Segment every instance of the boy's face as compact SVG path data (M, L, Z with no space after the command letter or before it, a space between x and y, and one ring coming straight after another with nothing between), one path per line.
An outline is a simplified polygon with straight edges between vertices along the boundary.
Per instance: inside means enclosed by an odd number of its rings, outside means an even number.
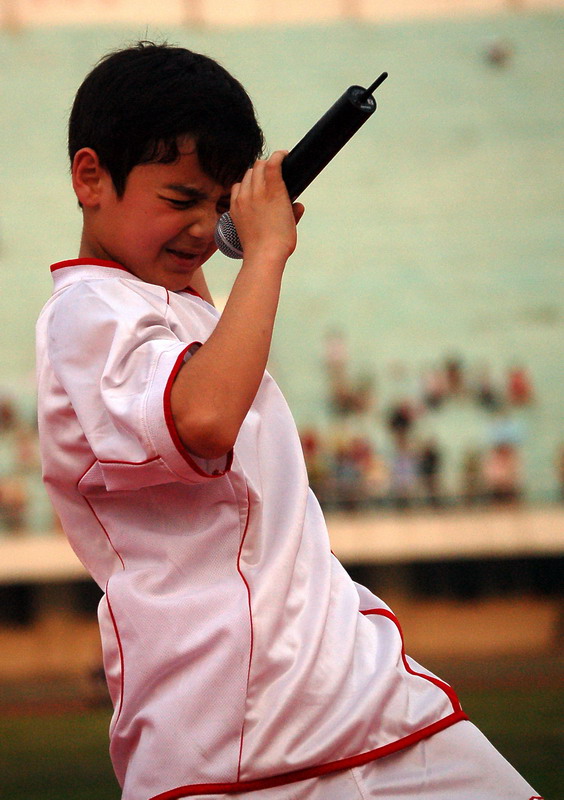
M218 217L229 208L231 187L220 186L201 170L194 145L189 140L180 149L180 159L171 164L153 163L138 165L129 173L124 194L118 199L108 172L105 177L108 182L94 211L85 218L85 228L80 255L115 261L145 281L160 285L172 291L182 290L188 286L194 273L216 250L213 236Z

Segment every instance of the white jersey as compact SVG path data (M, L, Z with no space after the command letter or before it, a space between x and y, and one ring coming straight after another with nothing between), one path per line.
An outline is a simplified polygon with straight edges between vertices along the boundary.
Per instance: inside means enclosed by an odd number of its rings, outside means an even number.
M309 487L299 437L285 399L268 373L242 426L233 453L212 462L193 457L180 443L170 412L170 389L182 364L212 333L219 314L199 296L148 284L114 263L80 259L52 266L56 290L37 321L39 420L45 483L73 548L104 592L99 614L106 672L114 709L111 725L111 757L125 800L168 800L195 795L250 791L359 765L399 750L466 717L452 689L406 657L397 620L381 599L354 583L332 553L323 516Z

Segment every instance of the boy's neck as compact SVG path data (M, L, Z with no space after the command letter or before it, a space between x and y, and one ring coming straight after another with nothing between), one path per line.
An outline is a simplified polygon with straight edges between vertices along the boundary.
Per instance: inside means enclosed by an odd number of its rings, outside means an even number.
M98 260L111 261L115 260L101 247L97 243L93 243L85 230L83 228L78 256L80 258L92 258Z

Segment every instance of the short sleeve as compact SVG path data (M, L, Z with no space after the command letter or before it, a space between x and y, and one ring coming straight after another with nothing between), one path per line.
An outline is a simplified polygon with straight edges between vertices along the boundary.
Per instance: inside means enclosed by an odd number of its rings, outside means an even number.
M167 291L158 287L145 288L145 284L114 279L78 283L64 291L54 304L48 331L48 354L56 377L67 395L97 463L89 476L110 491L130 489L176 481L198 483L224 475L231 465L231 455L209 461L190 454L182 444L176 431L170 407L170 393L175 377L183 364L201 345L200 340L184 341L171 329L167 319ZM203 333L195 323L194 335Z

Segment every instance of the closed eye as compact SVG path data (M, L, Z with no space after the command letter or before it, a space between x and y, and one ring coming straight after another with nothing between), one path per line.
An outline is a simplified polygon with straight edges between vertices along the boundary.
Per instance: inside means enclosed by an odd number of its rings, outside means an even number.
M162 196L161 198L167 202L173 207L182 210L193 208L197 204L198 200L196 199L185 199L181 200L169 197Z
M166 196L162 196L160 197L174 208L181 210L185 210L193 208L200 202L199 198L183 199L178 199ZM230 195L224 198L221 198L216 207L216 211L220 215L229 210L230 206Z

